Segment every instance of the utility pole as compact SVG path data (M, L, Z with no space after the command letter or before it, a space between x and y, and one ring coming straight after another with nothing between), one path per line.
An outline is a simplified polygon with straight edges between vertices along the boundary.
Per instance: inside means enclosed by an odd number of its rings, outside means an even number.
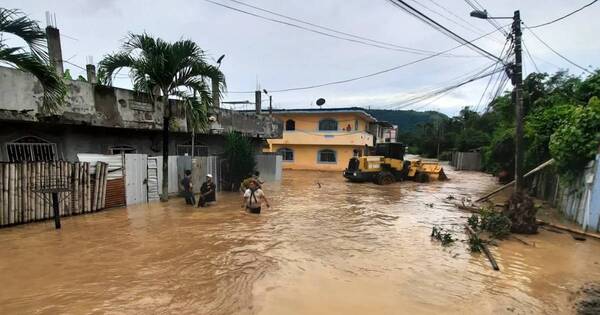
M521 192L523 189L523 112L523 94L522 63L522 48L521 37L522 35L520 13L518 9L514 12L512 30L514 35L515 53L515 63L513 71L513 82L515 89L515 117L516 121L515 136L515 192Z
M523 178L523 98L522 49L522 45L521 41L522 33L521 27L520 10L515 10L512 19L512 32L514 39L515 64L506 70L513 70L508 72L511 76L511 81L514 87L515 115L515 192L522 192L524 187ZM470 16L482 19L511 19L511 17L490 17L486 10L475 10L470 13Z

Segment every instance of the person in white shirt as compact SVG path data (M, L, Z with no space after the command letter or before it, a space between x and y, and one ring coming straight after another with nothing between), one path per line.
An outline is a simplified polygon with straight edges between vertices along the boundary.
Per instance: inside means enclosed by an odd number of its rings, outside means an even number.
M245 190L244 197L244 205L247 210L251 213L260 214L263 201L269 207L271 207L264 193L260 187L256 180L252 179L249 184L249 188Z

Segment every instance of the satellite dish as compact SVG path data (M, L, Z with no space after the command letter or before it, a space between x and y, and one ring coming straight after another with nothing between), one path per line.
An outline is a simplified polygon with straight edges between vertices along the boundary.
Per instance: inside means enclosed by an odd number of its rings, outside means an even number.
M326 102L324 98L319 98L316 102L317 105L321 108L325 103Z

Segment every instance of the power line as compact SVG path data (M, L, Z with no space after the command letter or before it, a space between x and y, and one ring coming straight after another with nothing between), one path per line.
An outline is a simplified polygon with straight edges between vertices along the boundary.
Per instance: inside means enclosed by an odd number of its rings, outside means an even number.
M504 69L495 69L489 72L475 76L456 84L446 87L435 90L429 93L411 98L398 105L391 106L390 108L395 109L401 109L417 103L422 101L439 95L458 88L463 86L474 81L487 77L496 73ZM496 65L497 63L493 64Z
M475 109L476 113L479 110L481 103L490 85L494 78L493 74L488 81L480 98ZM500 54L501 56L503 55L509 41L508 38L505 42L505 43ZM510 48L509 48L506 53L507 57L510 55ZM498 63L497 62L494 71L498 65ZM502 74L498 75L501 76ZM497 80L499 79L498 77Z
M408 4L402 0L388 0L399 8L422 21L451 38L461 43L464 43L478 52L483 55L494 60L499 60L501 59L486 50L470 42L454 32L439 23L423 13Z
M539 37L531 28L527 28L528 31L539 41L554 53L560 57L564 60L582 70L590 74L594 74L592 72L585 68L577 64L558 52Z
M470 43L490 35L496 32L496 29L494 31L487 33L467 42L446 50L438 52L432 55L428 56L403 64L389 68L365 75L355 77L348 79L329 82L325 83L299 87L283 89L275 90L269 90L269 92L285 92L290 91L311 89L321 87L346 83L366 78L375 76L389 72L411 65L427 60L431 59L464 46ZM227 93L238 94L247 94L254 93L254 91L237 91L231 92L231 91Z
M592 5L598 1L599 0L595 0L591 2L578 9L575 10L567 14L553 20L540 24L532 26L527 27L531 29L533 28L537 28L549 25L559 21L568 17Z
M372 42L339 36L307 27L281 20L268 17L258 14L250 12L224 4L209 0L203 0L205 1L231 10L265 20L282 24L292 27L329 37L378 48L383 49L421 55L428 55L434 53L429 51L400 46L386 43L383 45L374 43L373 40L367 39ZM449 57L475 57L473 56L466 56L446 55ZM313 26L323 28L325 27L317 26L315 23ZM337 33L343 33L339 31L334 31ZM349 36L358 37L354 35L346 35ZM259 10L265 10L260 8L256 7ZM285 18L294 19L290 17ZM308 22L301 22L306 24ZM276 14L275 12L270 14Z
M439 83L442 87L451 84L455 84L456 82L460 82L468 78L471 78L477 76L494 67L499 63L497 62L492 62L492 63L485 66L486 67L476 69L460 75L451 79ZM401 102L413 101L440 90L440 86L435 88L426 90L421 93L419 93L416 91L412 93L407 94L413 94L416 96L411 96L406 99L402 100ZM390 105L380 106L381 109L388 109L386 108L397 106L395 103Z
M291 20L322 29L339 34L351 37L358 39L372 42L377 44L386 45L402 49L404 49L422 53L436 53L433 51L431 51L402 46L395 44L387 42L376 40L369 38L341 31L328 27L309 22L296 18L266 9L253 5L245 3L241 1L235 0L229 0L229 1L248 7L264 12Z
M522 43L527 55L534 66L534 67L536 70L536 72L540 73L540 71L534 59L526 45L524 41L522 41Z

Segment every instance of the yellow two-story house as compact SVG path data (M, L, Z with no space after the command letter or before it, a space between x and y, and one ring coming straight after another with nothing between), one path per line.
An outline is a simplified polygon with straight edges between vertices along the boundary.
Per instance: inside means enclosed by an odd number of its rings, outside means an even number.
M273 110L273 116L282 121L284 126L283 138L277 139L268 139L269 151L278 153L283 156L283 169L308 170L323 170L340 171L346 168L351 157L361 155L365 152L366 148L374 145L374 137L369 131L370 124L376 122L376 119L360 108L341 108L337 109L308 109L286 110Z

